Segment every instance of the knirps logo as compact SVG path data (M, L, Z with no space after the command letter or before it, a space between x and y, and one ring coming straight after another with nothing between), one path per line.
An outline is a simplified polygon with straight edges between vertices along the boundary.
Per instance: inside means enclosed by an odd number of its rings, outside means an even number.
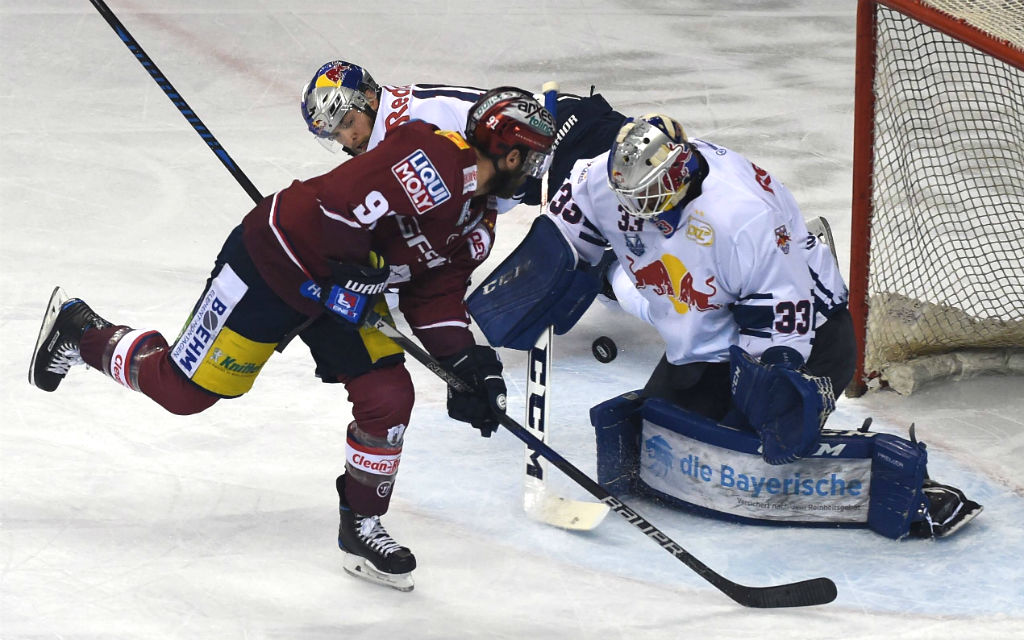
M443 181L439 173L423 150L418 149L391 167L391 171L397 179L418 213L422 214L449 200L452 195Z

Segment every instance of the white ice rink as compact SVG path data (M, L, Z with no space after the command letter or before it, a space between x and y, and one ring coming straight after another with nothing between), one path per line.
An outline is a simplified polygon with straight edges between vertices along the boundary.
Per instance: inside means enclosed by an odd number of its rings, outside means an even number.
M633 499L633 504L686 549L731 580L758 586L828 575L838 584L838 600L820 608L766 611L739 607L614 514L592 533L571 533L534 523L521 513L522 445L506 431L484 441L469 426L446 419L443 384L410 360L418 396L387 528L417 554L416 589L406 595L345 575L336 543L337 503L333 482L344 462L344 433L351 414L342 387L319 384L301 343L274 357L249 394L192 417L175 417L93 371L76 368L54 395L29 387L25 375L41 315L51 288L58 283L110 320L175 336L204 284L221 242L253 204L87 0L1 0L0 5L0 324L0 407L0 638L161 639L527 638L1024 638L1024 379L992 377L939 385L905 399L886 392L840 401L830 427L856 427L870 415L878 431L904 434L911 421L929 447L931 476L957 486L986 507L979 518L950 540L893 542L866 530L777 529L716 522ZM683 122L689 133L743 152L791 188L807 215L831 220L844 270L849 258L855 1L573 1L301 2L297 0L110 0L111 7L256 186L265 194L329 169L337 161L307 134L297 106L301 86L321 63L341 57L366 66L381 83L515 84L536 89L552 78L567 92L586 93L593 83L623 113L667 112ZM597 305L573 332L557 340L552 445L583 470L595 473L589 406L642 384L661 353L655 333ZM522 237L536 211L521 207L499 219L497 249L486 271ZM524 368L521 353L505 353L512 415L522 416ZM589 342L602 333L619 343L619 359L601 365L590 355ZM552 481L561 492L583 500L583 491L552 469Z

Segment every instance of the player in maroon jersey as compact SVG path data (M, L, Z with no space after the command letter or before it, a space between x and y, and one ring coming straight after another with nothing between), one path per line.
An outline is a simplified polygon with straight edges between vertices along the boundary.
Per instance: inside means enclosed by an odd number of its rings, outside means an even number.
M354 420L348 425L346 472L336 480L342 506L339 539L350 572L402 589L412 589L413 554L390 537L378 521L388 508L415 395L401 349L365 320L369 314L388 315L382 294L387 288L398 292L399 308L426 350L475 387L476 393L449 392L449 416L470 423L488 437L497 427L497 415L504 411L506 390L498 357L491 347L475 344L464 300L471 272L489 255L494 235L494 197L509 197L528 176L541 177L549 159L555 129L552 117L527 91L501 86L482 95L470 111L464 132L444 131L419 120L394 129L380 145L321 176L294 183L261 201L227 237L205 288L181 334L171 346L159 332L110 324L77 298L69 299L58 286L51 297L30 367L30 382L53 392L71 367L83 361L176 414L197 414L221 399L246 394L272 353L297 335L309 348L321 381L346 385Z

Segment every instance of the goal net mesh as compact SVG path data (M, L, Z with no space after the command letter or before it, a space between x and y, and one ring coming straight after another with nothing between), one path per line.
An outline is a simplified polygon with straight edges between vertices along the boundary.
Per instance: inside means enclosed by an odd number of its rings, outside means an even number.
M1015 349L1024 348L1024 71L886 6L878 6L876 14L872 215L868 264L868 313L864 362L865 371L899 376L894 367L923 356L988 349L1007 349L1006 358L1016 359ZM1024 2L935 2L924 3L956 16L1024 51ZM982 358L992 362L992 351L982 351ZM958 365L947 359L939 370Z

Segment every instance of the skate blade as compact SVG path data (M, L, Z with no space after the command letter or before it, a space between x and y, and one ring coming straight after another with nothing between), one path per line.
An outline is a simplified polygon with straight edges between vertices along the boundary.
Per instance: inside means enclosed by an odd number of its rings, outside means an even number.
M938 537L944 538L949 536L960 530L962 528L969 522L982 512L983 508L982 505L977 505L977 507L967 512L961 520L960 520Z
M34 372L36 360L44 341L48 336L63 305L69 298L59 285L54 288L46 308L30 363L28 374L29 383L35 386Z
M367 559L354 554L344 553L343 568L349 575L404 592L413 591L414 585L411 572L399 574L391 574L379 571Z

